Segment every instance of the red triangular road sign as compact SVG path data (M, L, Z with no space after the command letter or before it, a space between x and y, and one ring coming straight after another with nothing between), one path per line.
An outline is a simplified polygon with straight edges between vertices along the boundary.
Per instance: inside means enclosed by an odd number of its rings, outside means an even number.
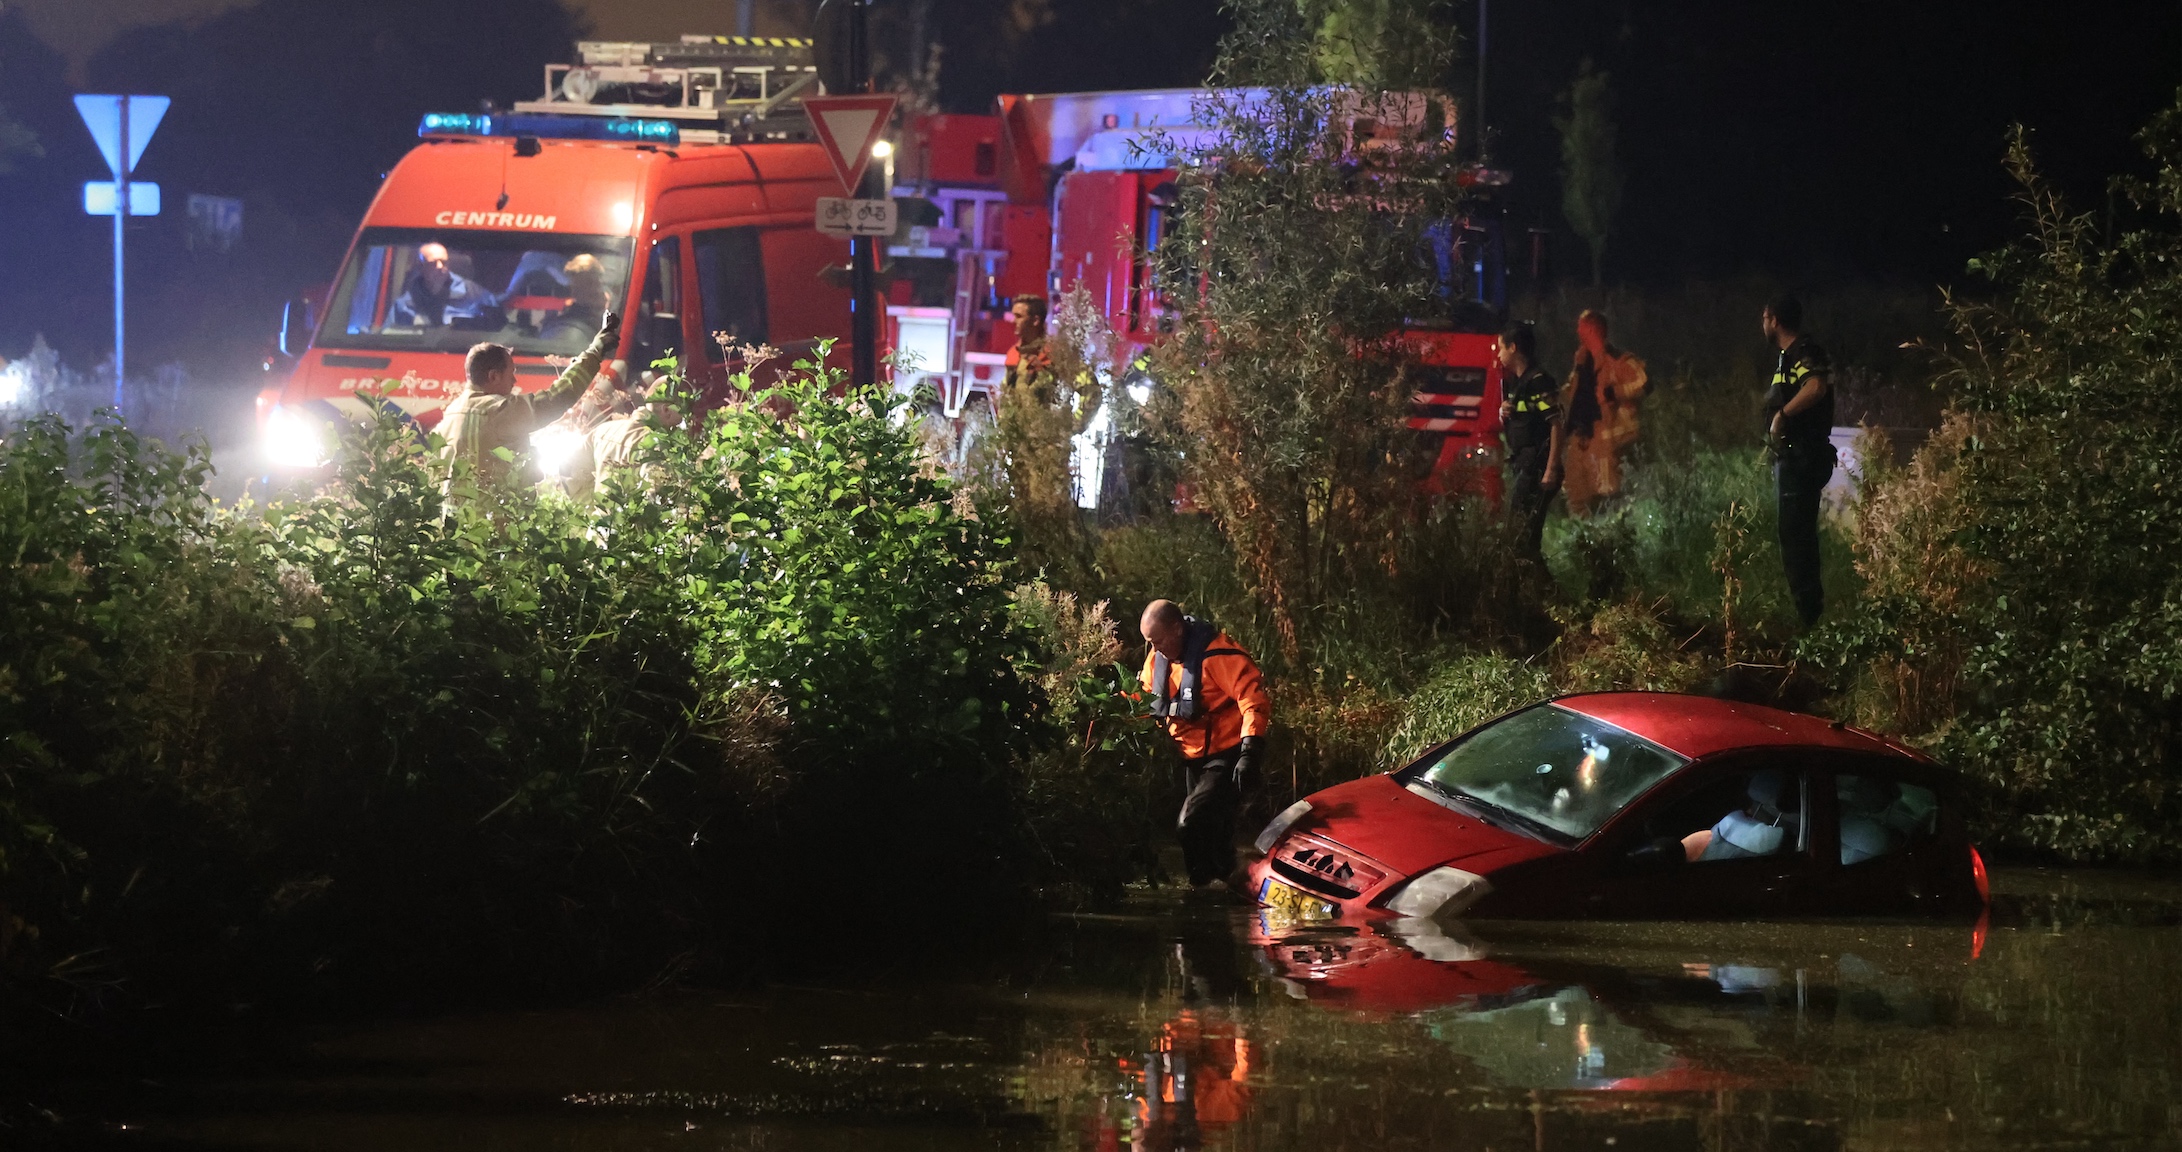
M855 196L875 144L888 127L898 96L888 94L809 97L802 102L848 196Z

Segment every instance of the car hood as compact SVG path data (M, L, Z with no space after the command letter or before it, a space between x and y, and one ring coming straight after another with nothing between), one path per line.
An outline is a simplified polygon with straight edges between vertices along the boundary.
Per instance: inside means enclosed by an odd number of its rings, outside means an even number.
M1391 775L1379 775L1349 782L1312 795L1313 817L1297 826L1296 831L1312 833L1387 867L1403 877L1414 876L1437 866L1451 865L1481 874L1529 859L1560 853L1565 849L1493 825L1414 794Z

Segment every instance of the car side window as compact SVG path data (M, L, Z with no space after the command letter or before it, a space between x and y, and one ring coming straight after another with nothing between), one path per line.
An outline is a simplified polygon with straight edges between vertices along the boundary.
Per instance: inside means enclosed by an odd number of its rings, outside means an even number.
M1839 822L1840 860L1845 866L1902 852L1937 835L1939 803L1936 793L1920 786L1876 775L1837 775L1836 794Z
M1809 850L1809 830L1803 817L1807 808L1807 778L1800 772L1766 768L1726 775L1669 804L1660 814L1644 822L1646 841L1667 846L1678 843L1684 859L1691 864L1708 864L1740 859L1793 855Z
M679 353L682 333L681 241L676 237L666 237L652 244L637 318L636 363L631 366L636 372L648 369L653 361Z
M691 239L699 287L707 357L716 364L727 359L723 339L731 346L765 344L768 334L764 274L758 229L751 227L699 231Z

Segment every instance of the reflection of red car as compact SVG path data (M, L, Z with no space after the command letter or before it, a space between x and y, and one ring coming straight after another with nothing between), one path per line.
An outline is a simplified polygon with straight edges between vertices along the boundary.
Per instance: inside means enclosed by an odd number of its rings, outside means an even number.
M1429 1028L1436 1039L1466 1056L1501 1084L1518 1087L1624 1091L1714 1090L1776 1084L1791 1075L1771 1059L1740 1053L1740 1062L1764 1069L1712 1067L1677 1050L1666 1030L1633 1021L1581 983L1536 974L1516 964L1485 958L1485 949L1474 942L1445 935L1429 922L1409 921L1402 933L1321 929L1286 935L1253 933L1269 968L1294 995L1325 1008L1409 1017ZM1692 981L1693 986L1720 986L1717 982Z
M1265 857L1251 867L1252 890L1273 916L1300 922L1407 917L1635 918L1871 914L1974 915L1985 900L1984 866L1965 836L1959 787L1949 773L1920 754L1876 736L1811 716L1710 698L1664 693L1611 693L1566 698L1508 714L1435 749L1402 770L1325 789L1281 813L1258 839Z

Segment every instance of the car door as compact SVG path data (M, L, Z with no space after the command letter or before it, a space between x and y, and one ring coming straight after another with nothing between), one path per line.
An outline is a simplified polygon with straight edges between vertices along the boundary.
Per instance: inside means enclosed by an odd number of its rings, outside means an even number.
M688 293L684 281L683 239L677 235L662 236L651 244L633 318L634 331L629 368L633 381L644 382L654 361L670 356L680 356L686 343L684 299Z
M1601 833L1594 849L1597 881L1589 902L1593 914L1621 918L1683 918L1706 919L1807 914L1812 911L1819 839L1825 839L1812 820L1814 775L1802 760L1774 755L1694 765L1634 804Z
M1832 830L1827 849L1819 854L1816 885L1819 910L1837 915L1900 915L1929 911L1949 895L1949 880L1961 864L1955 839L1944 834L1950 817L1941 792L1920 779L1908 765L1877 757L1837 757L1825 763L1819 777L1819 802L1814 815L1820 827Z
M704 356L691 356L693 368L701 371L708 395L718 398L723 394L730 374L742 366L741 348L767 344L769 335L764 262L759 228L748 226L697 230L690 237L700 323L698 339Z

